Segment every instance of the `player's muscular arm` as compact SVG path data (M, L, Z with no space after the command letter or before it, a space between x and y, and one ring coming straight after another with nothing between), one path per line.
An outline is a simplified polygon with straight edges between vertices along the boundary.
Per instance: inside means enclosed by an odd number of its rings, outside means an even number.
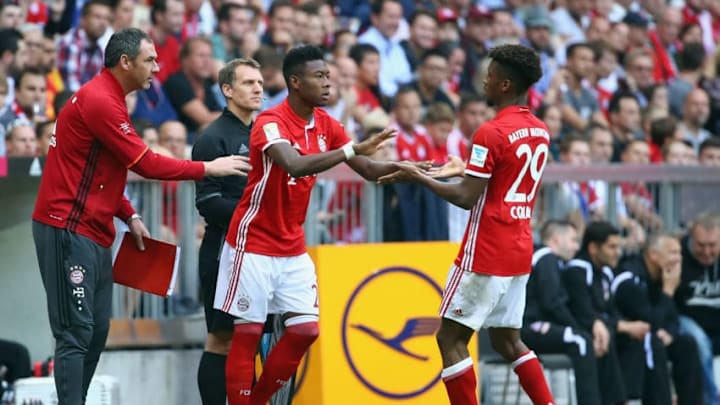
M283 142L270 146L265 153L286 171L291 177L298 178L318 173L329 169L346 160L346 156L342 149L338 149L316 154L308 155L300 155L290 144Z
M469 210L477 203L488 183L488 179L471 176L464 176L460 182L452 183L440 182L424 174L419 183L423 184L439 196L449 202L461 208Z
M293 177L297 178L318 173L329 169L342 162L347 160L349 154L352 161L355 155L363 157L375 153L380 144L395 135L396 131L392 129L387 129L358 144L348 144L342 148L316 154L308 155L301 155L292 147L287 143L283 142L274 144L267 149L266 153L289 174Z

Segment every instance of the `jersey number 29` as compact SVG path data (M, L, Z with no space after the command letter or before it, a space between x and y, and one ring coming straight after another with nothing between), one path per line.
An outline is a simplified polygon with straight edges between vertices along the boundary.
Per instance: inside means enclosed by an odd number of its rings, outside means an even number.
M520 159L524 159L523 165L515 180L506 195L504 201L510 203L526 203L532 201L534 197L547 161L548 155L548 147L545 143L537 145L534 152L529 144L521 144L516 151L516 156ZM517 191L528 172L533 182L532 190L528 194Z

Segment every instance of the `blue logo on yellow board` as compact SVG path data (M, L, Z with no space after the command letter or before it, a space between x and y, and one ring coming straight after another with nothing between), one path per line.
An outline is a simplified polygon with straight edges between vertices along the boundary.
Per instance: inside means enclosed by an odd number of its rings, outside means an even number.
M379 395L395 399L406 399L420 395L434 386L440 379L441 362L434 335L441 323L437 313L442 294L441 288L429 276L418 270L404 267L391 267L380 270L363 280L352 293L344 311L342 323L342 340L345 356L355 376L369 389Z

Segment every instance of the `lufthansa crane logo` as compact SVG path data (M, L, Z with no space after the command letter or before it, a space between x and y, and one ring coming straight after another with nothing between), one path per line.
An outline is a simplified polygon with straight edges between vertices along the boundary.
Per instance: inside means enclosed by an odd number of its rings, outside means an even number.
M379 395L395 399L406 399L420 395L434 386L440 379L440 359L434 337L440 323L437 311L443 291L431 278L420 270L403 267L391 267L377 271L362 281L353 292L345 308L342 323L342 340L345 356L355 376L369 389ZM390 378L390 376L403 376L400 378Z

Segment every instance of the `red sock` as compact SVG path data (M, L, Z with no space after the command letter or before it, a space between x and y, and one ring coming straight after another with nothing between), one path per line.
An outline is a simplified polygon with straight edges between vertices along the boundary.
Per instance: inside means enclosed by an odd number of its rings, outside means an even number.
M521 385L531 400L536 405L554 405L555 401L551 393L544 375L542 367L534 352L530 351L521 356L512 363L512 366L519 379Z
M276 391L286 384L296 370L302 358L309 347L316 339L319 333L317 320L317 316L297 316L286 321L287 327L284 334L269 354L264 364L262 373L252 392L249 403L251 405L265 405Z
M472 358L467 358L444 369L441 374L451 405L478 405L477 390L477 384Z
M256 350L263 331L263 324L259 323L244 323L235 325L231 346L228 355L226 363L226 387L229 405L248 405L255 371L254 364Z

